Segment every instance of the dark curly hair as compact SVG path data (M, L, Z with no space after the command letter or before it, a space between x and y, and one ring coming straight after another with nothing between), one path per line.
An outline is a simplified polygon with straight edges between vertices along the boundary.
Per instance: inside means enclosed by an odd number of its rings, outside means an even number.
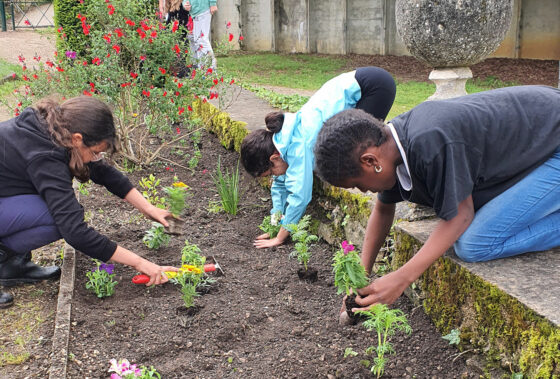
M254 177L258 177L271 168L270 156L277 151L272 140L273 135L281 130L284 122L284 113L280 112L271 112L265 117L265 121L267 128L256 130L247 135L242 142L241 149L241 162L247 172Z
M324 124L318 135L314 149L315 161L315 170L321 179L333 185L338 185L346 179L360 175L362 171L359 158L368 147L382 145L387 139L383 122L362 110L358 109L348 109L337 114L328 119Z

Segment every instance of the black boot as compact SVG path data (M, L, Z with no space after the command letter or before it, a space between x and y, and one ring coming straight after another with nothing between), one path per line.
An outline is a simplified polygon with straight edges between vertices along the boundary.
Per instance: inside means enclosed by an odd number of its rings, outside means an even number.
M11 294L4 292L0 291L0 309L9 307L9 306L13 305L13 297Z
M11 286L24 283L32 283L48 279L55 279L59 277L61 272L60 268L56 266L44 267L34 264L31 260L31 254L30 252L19 254L0 243L0 285L7 286Z

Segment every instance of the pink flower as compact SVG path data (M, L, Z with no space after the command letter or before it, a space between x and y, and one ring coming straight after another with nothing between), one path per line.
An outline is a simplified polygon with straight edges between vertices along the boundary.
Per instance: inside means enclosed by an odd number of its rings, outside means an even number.
M231 27L231 22L227 22L226 27L227 28Z
M354 246L353 245L349 243L346 240L342 242L341 246L344 252L344 255L347 255L349 252L354 250Z
M230 33L229 36L229 42L231 42L232 41L234 37L233 34Z

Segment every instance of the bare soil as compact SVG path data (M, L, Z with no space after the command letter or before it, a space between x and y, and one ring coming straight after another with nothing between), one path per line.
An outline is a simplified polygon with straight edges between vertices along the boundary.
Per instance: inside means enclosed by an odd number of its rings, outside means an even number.
M186 316L178 288L170 283L152 288L130 283L135 271L123 266L116 267L118 284L112 297L99 299L85 289L85 273L95 266L84 254L79 256L73 305L70 353L69 378L106 378L110 358L122 359L157 368L164 378L300 378L304 377L371 378L371 373L359 361L373 358L364 354L366 347L376 344L376 337L359 325L345 327L338 325L338 312L342 298L336 294L331 269L332 247L323 242L314 246L310 266L319 271L316 283L298 279L298 263L288 256L294 244L266 250L255 249L251 242L260 232L257 227L270 209L269 193L245 173L241 175L241 209L237 216L209 212L209 202L218 200L211 177L220 155L223 167L234 168L238 154L223 149L213 135L204 135L202 147L203 158L194 172L169 163L129 175L134 183L152 173L168 186L175 175L192 188L183 236L173 238L170 246L151 252L141 242L145 230L151 226L125 203L116 199L104 189L91 187L89 195L82 197L82 204L90 211L91 225L132 250L161 264L178 265L184 240L197 244L205 256L214 257L223 267L226 276L218 276L208 292L195 300L199 310L194 316ZM475 378L457 349L443 340L423 311L403 297L394 305L404 310L414 331L409 337L398 333L393 340L397 355L391 357L384 377L453 378ZM359 353L356 357L343 357L346 347Z

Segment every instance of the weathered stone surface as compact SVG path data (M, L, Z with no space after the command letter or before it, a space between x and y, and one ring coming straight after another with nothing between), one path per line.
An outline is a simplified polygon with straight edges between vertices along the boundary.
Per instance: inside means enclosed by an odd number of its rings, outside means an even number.
M496 50L508 30L512 15L512 0L507 0L396 0L396 20L397 30L411 54L420 60L433 67L452 67L467 66L477 63Z
M427 99L429 100L438 100L451 98L465 95L467 94L465 86L467 80L472 78L472 71L467 67L454 67L456 68L435 69L430 72L429 79L432 80L436 85L436 92Z

